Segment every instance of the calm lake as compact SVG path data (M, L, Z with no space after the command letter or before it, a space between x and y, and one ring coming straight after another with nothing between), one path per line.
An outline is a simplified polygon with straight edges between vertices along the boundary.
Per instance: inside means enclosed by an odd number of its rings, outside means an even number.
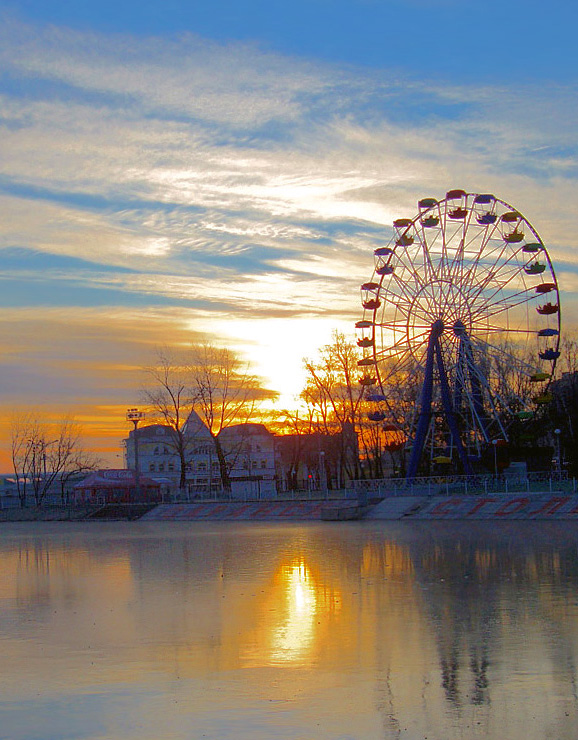
M561 522L461 523L132 523L1 524L0 530L0 737L4 740L225 740L402 739L415 740L575 740L578 735L578 524Z

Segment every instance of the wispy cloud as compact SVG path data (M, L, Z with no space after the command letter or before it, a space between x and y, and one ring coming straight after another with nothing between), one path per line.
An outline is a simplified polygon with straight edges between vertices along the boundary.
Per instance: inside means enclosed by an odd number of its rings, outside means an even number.
M136 327L150 322L151 310L174 316L159 335L152 329L144 345L151 347L156 339L181 338L182 316L195 336L212 335L207 326L220 322L220 341L240 341L233 324L242 318L244 342L253 331L266 355L262 329L265 319L319 321L325 338L326 321L353 322L358 314L358 287L372 272L372 250L389 239L391 220L401 215L413 215L417 199L426 195L441 196L451 187L494 192L523 211L550 246L553 257L567 260L562 286L573 291L574 204L578 197L578 154L573 123L578 113L576 90L561 86L539 87L447 85L366 69L332 67L263 51L256 46L214 43L191 35L170 39L84 33L56 27L34 27L6 18L0 31L0 61L6 73L0 86L1 167L0 174L0 247L26 250L3 280L7 298L25 310L28 291L31 305L44 304L10 326L2 323L4 340L33 365L42 361L38 354L28 354L37 335L58 336L52 313L77 305L78 331L64 332L56 345L66 362L94 368L70 395L84 400L96 387L109 391L104 365L115 367L120 356L135 369L144 357L133 341ZM105 316L109 340L99 339L100 365L80 337ZM21 377L22 396L39 397L38 384ZM65 374L63 368L48 366L44 372ZM62 262L41 260L56 255Z

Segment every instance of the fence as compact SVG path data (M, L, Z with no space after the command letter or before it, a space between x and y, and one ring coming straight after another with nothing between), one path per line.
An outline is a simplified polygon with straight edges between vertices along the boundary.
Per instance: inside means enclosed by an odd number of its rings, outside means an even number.
M258 492L249 490L237 495L220 493L218 494L199 491L181 491L177 488L173 488L162 494L163 503L188 503L224 501L240 502L263 501L305 501L328 500L340 500L357 497L353 488L322 491L318 489L303 489L279 491L274 495L261 496Z
M360 501L396 496L472 495L480 495L490 493L541 493L557 491L577 493L576 478L568 478L566 473L553 473L549 471L530 473L522 477L484 475L462 476L437 476L416 478L411 481L404 479L388 479L358 480L353 482L354 490Z

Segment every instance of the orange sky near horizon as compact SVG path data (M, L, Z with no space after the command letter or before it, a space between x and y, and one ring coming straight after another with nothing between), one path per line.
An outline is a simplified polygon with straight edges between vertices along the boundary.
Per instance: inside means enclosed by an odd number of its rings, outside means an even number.
M147 34L127 31L120 45L115 34L102 28L80 29L55 20L52 25L7 15L0 30L0 54L8 82L0 85L2 136L0 140L0 247L3 262L0 329L0 471L10 472L9 415L30 407L49 415L72 416L85 427L87 441L114 467L126 429L125 409L140 404L144 367L153 363L157 346L181 347L206 341L234 349L279 397L277 408L291 407L303 385L303 357L312 357L336 329L353 338L353 325L362 315L358 288L373 275L373 250L390 242L394 218L415 216L419 198L443 198L449 188L494 194L521 210L547 245L561 289L563 329L576 328L578 312L578 261L575 248L575 204L578 199L577 157L574 126L578 105L573 84L556 79L556 84L427 76L399 68L357 66L231 39L219 42L197 35Z

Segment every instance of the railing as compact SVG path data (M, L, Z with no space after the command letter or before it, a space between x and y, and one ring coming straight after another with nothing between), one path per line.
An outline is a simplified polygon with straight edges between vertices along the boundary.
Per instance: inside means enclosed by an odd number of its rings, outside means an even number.
M536 493L562 491L568 493L577 493L576 478L568 478L566 473L547 472L530 473L522 477L486 475L458 476L451 475L416 478L411 481L404 479L389 479L357 480L352 483L358 499L367 500L392 496L474 495L481 495L489 493Z
M274 495L259 495L254 492L250 491L240 495L227 495L223 493L195 492L179 491L179 489L172 489L163 494L163 503L193 503L216 502L294 501L341 500L355 498L356 494L352 488L325 490L304 488L302 489L279 491Z

